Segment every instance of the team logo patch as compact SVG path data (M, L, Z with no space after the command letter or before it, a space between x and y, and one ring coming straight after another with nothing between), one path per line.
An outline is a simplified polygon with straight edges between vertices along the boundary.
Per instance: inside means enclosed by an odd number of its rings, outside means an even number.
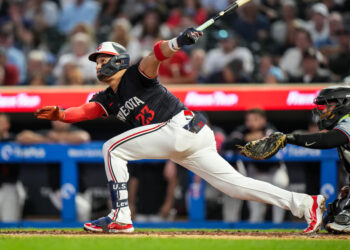
M97 51L100 51L102 47L102 44L99 44L97 47Z

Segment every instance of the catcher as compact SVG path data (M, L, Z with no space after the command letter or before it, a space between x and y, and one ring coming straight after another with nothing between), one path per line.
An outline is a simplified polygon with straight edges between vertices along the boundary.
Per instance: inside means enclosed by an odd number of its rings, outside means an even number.
M350 87L346 86L335 86L322 89L314 102L318 106L313 111L314 115L318 115L320 118L317 125L322 132L306 134L285 134L278 132L274 133L269 137L247 143L246 145L240 148L242 154L251 158L259 160L263 159L267 159L273 156L288 143L310 148L319 149L327 149L337 147L340 159L346 172L350 174ZM345 186L341 190L336 200L328 205L326 214L323 220L326 230L330 232L345 233L350 233L350 197L349 186Z

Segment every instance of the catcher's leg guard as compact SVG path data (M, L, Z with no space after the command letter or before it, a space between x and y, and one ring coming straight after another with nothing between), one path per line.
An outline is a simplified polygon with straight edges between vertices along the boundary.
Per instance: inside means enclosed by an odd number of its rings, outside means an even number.
M329 223L325 226L326 230L330 232L341 233L350 233L350 200L348 200L347 204L341 212L335 216L334 221L335 222Z
M341 210L338 205L339 201L339 199L338 199L334 201L333 202L328 204L327 207L326 213L323 219L323 225L325 225L326 230L329 223L333 223L336 215L341 212Z
M350 233L350 197L349 188L350 187L346 186L341 189L339 194L338 195L338 199L336 200L332 203L328 205L327 209L327 213L325 217L324 216L325 228L328 232L341 233Z

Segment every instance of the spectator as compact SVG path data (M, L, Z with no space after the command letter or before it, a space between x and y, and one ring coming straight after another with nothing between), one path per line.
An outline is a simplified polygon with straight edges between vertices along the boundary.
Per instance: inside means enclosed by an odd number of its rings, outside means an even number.
M212 13L216 13L225 9L230 3L230 1L228 0L201 0L201 2L202 6L208 10Z
M28 58L27 84L30 85L51 85L55 82L52 76L48 70L48 56L44 51L38 50L33 50L29 53Z
M142 21L135 26L132 30L131 33L134 37L140 41L141 45L141 51L151 51L153 48L153 44L158 40L166 39L170 37L171 33L168 27L161 22L161 18L159 13L156 9L152 9L146 12L145 11Z
M47 27L51 27L56 26L60 15L60 12L56 2L55 1L39 0L31 0L25 5L25 9L24 16L26 20L30 20L30 21L33 25L33 27L39 31L44 31Z
M17 164L0 163L0 222L17 222L21 220L22 216L22 211L24 199L17 184L18 183L19 167ZM5 113L0 113L0 142L10 142L15 140L15 136L9 132L11 125L9 117Z
M265 55L260 58L260 67L258 75L256 79L256 82L269 83L271 84L284 82L285 81L285 77L283 71L278 67L273 65L273 61L272 57L268 55Z
M194 49L191 53L191 59L190 57L191 66L194 72L195 76L195 82L200 83L204 83L207 81L206 78L204 71L204 62L206 57L206 53L203 49L197 48L198 49Z
M310 48L310 49L303 53L302 66L303 72L302 77L294 79L292 79L293 82L302 83L329 83L331 80L329 76L328 71L326 74L321 72L319 65L319 62L317 58L317 51L314 49Z
M129 193L129 204L133 220L140 222L148 222L171 221L176 213L173 209L174 201L174 194L177 183L177 168L176 164L168 160L166 163L157 164L153 164L150 169L146 168L141 164L134 164L129 167L130 178L128 187Z
M222 71L227 64L235 59L240 59L243 64L243 71L248 74L252 73L254 68L254 62L252 54L248 48L240 47L238 46L238 42L236 38L233 33L225 30L220 30L216 33L219 40L219 48L215 48L210 50L207 54L204 65L204 72L208 75Z
M337 36L336 32L345 29L344 20L343 16L338 12L333 12L329 15L329 19L330 37L332 39L337 40L336 36Z
M12 15L12 19L16 26L16 34L21 43L22 49L24 49L26 54L29 54L31 49L42 49L56 53L60 47L62 42L64 42L64 37L59 32L57 26L61 13L61 11L58 5L57 1L40 0L20 1L17 0L19 8L22 11L16 15L18 16ZM18 21L22 19L22 23Z
M269 28L269 23L267 19L263 15L259 14L258 9L260 5L260 0L253 0L243 6L239 10L239 16L235 21L233 27L236 32L244 39L250 43L265 40L268 36Z
M278 18L277 10L280 9L281 5L280 0L260 0L259 10L267 17L270 23L271 23L275 22Z
M345 12L349 10L349 8L346 8L346 4L350 2L346 0L322 0L323 4L325 4L328 9L330 13L334 11L343 12Z
M303 29L298 29L296 34L295 41L295 46L291 48L288 49L283 55L280 61L280 66L283 71L290 77L292 78L296 78L301 77L302 73L302 69L301 62L302 64L303 53L312 47L312 41L310 33L307 30ZM323 55L318 55L321 61L322 56Z
M169 10L167 9L167 5L173 6L177 6L177 1L173 1L155 0L127 0L129 1L125 1L125 3L123 6L123 12L128 18L133 23L137 23L144 17L145 13L151 11L151 12L156 9L157 13L163 17L164 16L168 16L169 14Z
M7 62L6 50L4 47L0 47L0 87L1 85L10 86L17 85L19 81L19 72L16 66Z
M272 24L271 31L271 35L277 44L285 49L294 44L296 28L302 26L303 22L302 20L297 18L296 11L297 11L296 6L294 0L286 0L282 2L281 11L282 19L277 21Z
M206 9L201 6L200 0L183 0L181 8L177 8L172 11L169 18L166 23L171 30L173 30L173 34L175 34L179 32L179 30L183 30L184 26L180 25L182 16L187 16L191 18L193 25L198 26L205 22L207 19L207 13Z
M79 144L91 141L90 140L90 135L85 131L67 123L59 122L60 121L55 121L51 123L53 129L47 130L41 130L36 132L29 130L25 130L17 135L17 140L19 143L26 144L49 143L62 143Z
M25 56L22 52L21 50L17 49L14 45L14 38L13 27L12 23L8 22L4 23L0 26L0 46L4 47L6 49L7 53L7 59L9 64L12 64L16 66L19 71L20 75L19 78L19 83L23 83L26 79L26 75L27 67Z
M124 46L129 52L131 64L135 63L140 59L142 54L140 42L132 36L131 31L131 25L129 21L125 18L118 18L113 21L113 26L112 31L109 37L110 42L111 41L116 42Z
M163 84L171 84L192 83L196 83L196 76L194 71L191 65L190 60L186 53L182 50L178 50L171 58L165 60L160 64L159 69L159 81Z
M94 30L89 26L83 23L78 23L80 24L77 24L67 37L67 38L66 42L62 45L60 47L58 51L58 55L57 56L59 57L65 54L71 53L73 52L72 41L73 38L76 34L81 33L86 34L89 38L89 50L93 51L96 47L95 36Z
M224 146L226 149L235 147L235 145L243 145L250 141L260 139L271 134L276 131L274 126L267 122L267 118L265 112L257 108L247 110L245 117L245 124L237 128L229 137ZM266 181L280 187L286 188L289 184L289 180L285 164L281 162L274 163L268 162L250 162L246 164L248 176L258 180ZM249 201L248 203L249 211L249 222L260 222L264 221L266 210L266 204ZM273 206L272 221L276 223L282 222L284 217L285 211L280 208Z
M331 71L336 75L336 80L340 80L350 74L350 33L347 29L343 29L336 32L337 38L339 45L338 49L334 54L330 55L330 63L329 63Z
M246 83L250 82L250 78L244 73L242 60L238 59L234 59L233 61L228 63L223 69L223 70L212 74L209 76L207 82L210 83Z
M58 84L61 85L66 85L70 86L77 85L84 85L84 81L83 76L81 70L77 64L75 62L71 61L72 62L68 62L64 65L62 74L60 77Z
M63 55L59 58L58 62L53 72L54 76L58 79L62 76L64 68L66 64L73 63L78 66L83 76L84 84L95 83L96 73L95 64L88 60L90 40L88 35L84 33L76 33L72 38L71 44L73 52ZM60 84L65 84L63 83L59 81Z
M104 0L100 1L101 6L101 10L99 12L98 17L96 21L95 27L97 28L96 31L96 35L98 43L100 43L107 40L109 35L112 31L111 23L113 23L116 17L120 16L118 15L123 15L122 11L122 7L126 1L124 0Z
M311 19L307 25L307 28L311 34L312 40L316 48L319 48L321 43L322 44L329 39L329 25L328 18L329 14L327 6L322 3L317 3L312 6L312 14Z
M95 24L96 19L100 9L98 2L94 0L77 0L64 4L62 7L62 11L61 15L59 19L58 26L59 29L62 33L67 34L71 32L74 28L74 27L80 23L84 23L91 27Z
M29 50L33 48L35 44L35 36L31 24L31 20L28 20L25 16L25 8L26 3L23 1L10 1L8 12L11 23L13 26L12 30L15 37L14 41L16 46L21 49L24 54L27 54Z
M330 56L334 53L338 53L339 46L338 37L336 33L341 30L345 29L344 21L342 16L341 16L339 12L334 12L330 14L328 19L329 23L329 29L330 33L328 39L324 40L323 41L319 43L317 47L320 48L320 49L325 56Z
M25 130L18 134L16 139L19 143L26 144L51 143L61 143L78 144L85 143L90 141L90 137L89 133L77 127L70 124L57 121L53 121L51 124L52 128L47 130L41 130L37 131ZM51 192L49 193L49 197L53 205L60 211L62 208L62 196L60 188L60 177L59 168L56 168L50 164L48 164L48 174L49 182L51 185ZM89 220L91 216L91 209L90 203L86 201L83 193L78 193L75 200L77 207L77 212L78 220L81 221ZM82 178L82 173L80 173L79 178Z

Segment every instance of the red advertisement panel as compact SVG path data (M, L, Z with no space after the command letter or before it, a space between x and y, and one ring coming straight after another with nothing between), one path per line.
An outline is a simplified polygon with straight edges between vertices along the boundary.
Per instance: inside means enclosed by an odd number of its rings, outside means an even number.
M324 86L323 85L307 86L292 85L286 86L276 86L254 85L245 86L219 85L212 85L210 86L169 86L168 89L183 102L190 110L217 111L231 111L246 110L250 108L257 107L267 110L308 110L314 107L313 100ZM37 89L15 88L0 88L0 112L31 112L43 106L53 105L57 105L63 108L78 106L89 101L92 95L103 88L90 87L92 88L43 88Z

